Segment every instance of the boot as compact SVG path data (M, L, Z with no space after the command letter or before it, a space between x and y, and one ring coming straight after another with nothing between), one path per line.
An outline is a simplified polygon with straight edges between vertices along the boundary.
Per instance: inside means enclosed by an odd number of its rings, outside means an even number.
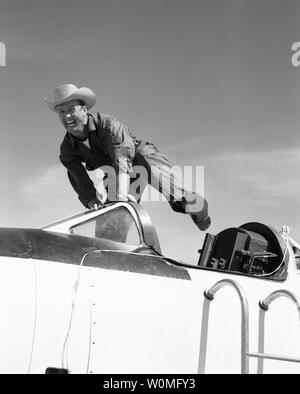
M210 227L211 221L210 217L208 214L208 205L206 199L204 199L204 202L202 210L198 212L192 213L190 213L191 218L196 225L201 231L205 231L206 230Z
M201 231L205 231L210 227L211 221L210 216L208 215L203 218L200 217L195 214L190 214L191 217L193 221L196 225Z

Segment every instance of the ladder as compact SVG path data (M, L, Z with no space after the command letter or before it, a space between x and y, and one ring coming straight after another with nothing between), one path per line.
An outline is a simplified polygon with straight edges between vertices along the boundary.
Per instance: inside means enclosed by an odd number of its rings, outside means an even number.
M258 352L249 352L249 309L246 295L242 287L235 281L231 279L224 279L217 282L209 289L204 291L204 297L201 329L200 346L198 364L198 374L204 374L205 370L207 347L209 312L211 301L214 300L216 292L225 286L230 286L235 289L239 297L241 305L241 374L249 374L249 358L253 357L258 359L257 366L257 374L263 374L264 359L270 359L282 361L300 363L300 359L281 355L268 354L264 353L265 323L265 315L268 310L271 303L279 297L287 297L296 305L300 320L300 300L295 294L287 290L278 290L273 292L263 300L259 301L259 322L258 345Z

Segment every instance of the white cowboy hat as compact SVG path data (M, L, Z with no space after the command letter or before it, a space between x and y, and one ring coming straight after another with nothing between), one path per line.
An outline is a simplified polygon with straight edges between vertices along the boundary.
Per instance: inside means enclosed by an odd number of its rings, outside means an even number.
M73 100L79 100L83 101L86 105L88 109L94 106L96 100L96 96L94 92L90 89L85 87L78 88L72 84L67 84L59 86L54 89L54 101L47 99L45 96L44 99L47 103L49 107L52 111L56 111L55 108L58 105Z

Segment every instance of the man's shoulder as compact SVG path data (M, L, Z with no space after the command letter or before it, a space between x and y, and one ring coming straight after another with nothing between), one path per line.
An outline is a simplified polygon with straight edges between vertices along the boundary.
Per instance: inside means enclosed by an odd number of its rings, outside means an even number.
M111 127L113 123L117 121L116 117L115 117L111 115L98 112L96 116L96 121L97 125L98 125L105 129Z

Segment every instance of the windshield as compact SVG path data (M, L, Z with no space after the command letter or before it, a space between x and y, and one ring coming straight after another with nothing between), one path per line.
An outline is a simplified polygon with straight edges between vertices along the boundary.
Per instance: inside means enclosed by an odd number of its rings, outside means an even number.
M83 223L73 226L70 230L71 234L74 234L88 237L105 239L137 246L141 244L141 239L137 225L133 217L127 209L123 207L118 207Z

